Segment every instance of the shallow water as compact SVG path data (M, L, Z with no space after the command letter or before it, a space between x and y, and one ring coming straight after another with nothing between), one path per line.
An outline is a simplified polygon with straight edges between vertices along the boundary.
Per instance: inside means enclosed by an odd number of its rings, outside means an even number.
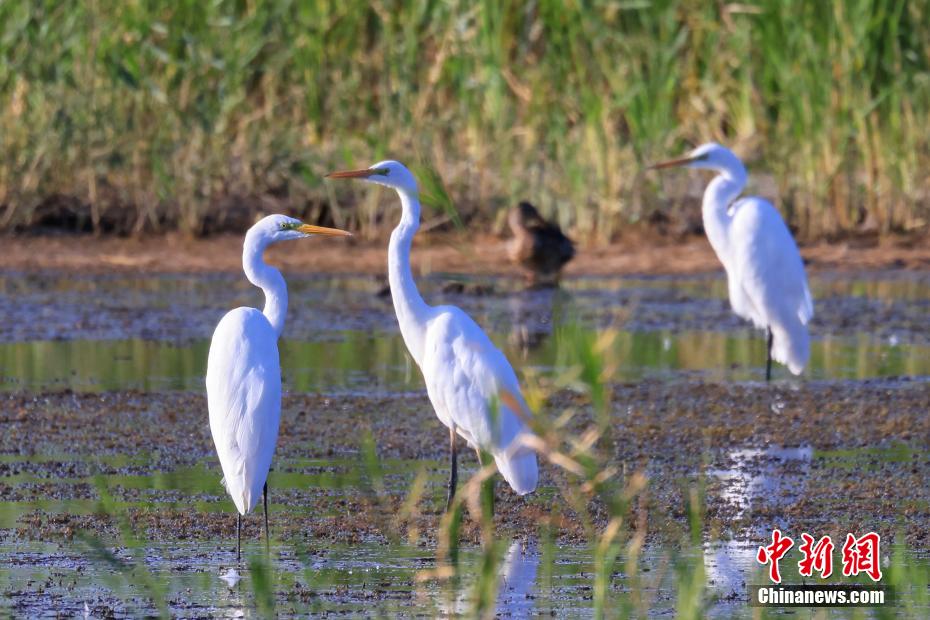
M136 339L109 341L74 340L0 343L0 390L55 390L97 391L131 389L151 391L203 389L209 340L180 343ZM281 346L285 389L323 393L408 391L423 388L422 377L410 358L398 333L346 331L327 334L326 341L283 340ZM764 376L765 343L762 337L750 330L731 332L620 331L613 346L620 362L613 380L624 381L645 378L672 378L685 375L711 380L730 381L762 380ZM857 338L826 338L813 342L811 362L804 375L809 379L859 379L930 375L930 345L891 345L860 334ZM562 343L568 338L594 339L595 330L555 329L553 334L535 334L532 348L521 344L522 333L492 336L515 366L548 375L576 362ZM776 365L775 376L787 379L791 375Z
M173 540L162 532L138 551L102 537L113 558L94 550L93 540L47 537L48 542L18 542L18 532L63 516L93 519L101 510L101 489L110 497L108 509L158 514L168 511L190 513L195 521L229 520L230 505L220 484L216 458L195 456L180 464L152 453L90 455L77 446L33 455L1 454L0 462L0 606L20 615L62 614L98 616L131 615L144 605L143 565L165 589L172 611L179 615L255 615L251 592L259 575L243 566L241 582L231 589L220 578L233 564L232 541L206 532L207 540ZM10 318L0 329L0 390L27 394L49 391L102 392L116 390L202 393L209 338L216 321L232 306L260 304L260 295L239 276L87 277L5 274L0 275L0 311ZM563 290L522 291L518 281L500 278L458 278L433 273L422 281L427 300L460 305L488 330L520 372L555 375L578 363L577 343L593 340L605 327L617 330L611 356L618 361L613 381L761 382L764 371L765 341L731 314L720 274L679 278L583 278L566 281ZM369 277L309 278L289 275L291 308L281 348L285 387L289 392L362 395L423 393L422 380L399 337L389 298L375 295L383 284ZM820 274L812 280L816 308L810 368L797 380L778 367L775 376L792 389L803 390L806 382L835 383L843 387L866 379L890 386L894 377L930 377L930 276L894 272L855 276ZM468 611L482 558L475 546L463 548L458 585L416 578L436 566L435 549L395 542L378 544L364 540L358 544L311 544L306 557L296 557L294 545L275 544L273 574L278 610L297 613L328 611L347 614L417 612L431 616ZM807 494L810 478L840 479L851 471L927 460L925 451L884 445L878 436L874 445L824 451L804 445L737 445L707 454L706 469L674 475L707 476L708 504L733 523L759 523L748 514L761 511L773 528L791 520L785 510ZM531 612L578 618L592 616L593 552L588 546L551 546L535 539L500 548L497 613L519 617ZM747 616L745 583L757 578L756 545L768 533L753 525L729 541L707 536L699 553L677 555L659 547L646 547L639 560L645 582L636 588L654 614L675 614L677 570L705 572L714 601L708 614L721 617ZM359 471L358 455L335 455L322 459L279 458L270 477L272 528L309 515L347 519L346 506L307 498L360 497L369 483ZM425 471L431 489L443 485L446 463L427 459L382 458L379 463L390 490L403 495L418 472ZM624 554L620 555L609 595L617 604L634 605ZM556 490L551 487L529 497L527 505L544 507ZM912 551L911 560L924 567L928 559ZM246 553L259 553L262 545L249 541Z
M8 273L0 275L0 312L9 319L0 326L0 342L145 339L177 342L208 339L222 314L239 305L261 306L261 293L240 275L112 276L65 276ZM453 303L460 306L489 331L505 334L523 330L531 335L551 331L553 325L572 323L585 328L613 327L635 332L659 330L728 332L745 329L745 324L733 315L726 300L726 283L721 274L685 277L618 278L590 277L567 280L561 289L524 290L519 280L503 278L467 278L433 274L417 281L425 298L432 304ZM930 343L924 320L930 312L930 277L908 272L889 272L863 275L821 274L811 280L815 300L814 339L829 336L846 338L863 332L880 341ZM384 281L366 276L305 277L287 273L290 302L285 338L299 341L326 340L332 332L363 331L398 331Z
M0 277L0 307L11 319L0 328L0 389L149 390L200 390L212 328L225 311L237 305L260 305L260 293L238 276L90 277L8 274ZM728 310L725 281L718 275L683 278L582 278L567 281L562 290L521 291L518 281L499 278L463 279L434 274L423 281L424 294L430 301L459 304L484 326L517 367L548 373L576 362L566 341L591 338L604 327L619 330L614 349L620 361L615 380L696 375L712 380L761 380L765 354L764 335L747 327ZM281 348L286 384L292 390L334 392L363 390L402 391L423 387L400 338L389 299L376 294L384 285L368 277L339 276L330 278L289 278L291 306ZM820 380L930 375L930 343L925 320L930 314L930 284L925 278L890 273L852 279L834 274L813 279L817 316L812 327L812 359L806 377Z
M255 536L244 540L245 562L236 569L238 580L228 574L236 565L231 517L213 458L169 471L149 471L150 455L89 456L85 454L50 454L34 456L7 454L0 458L3 485L27 494L31 484L48 483L63 490L60 497L44 488L47 499L8 500L0 504L0 531L16 530L38 509L53 521L56 515L92 515L102 510L96 492L74 497L75 488L106 489L108 513L126 515L128 510L164 508L191 512L194 520L225 523L226 537L196 542L158 538L145 542L122 539L119 544L93 533L55 542L19 542L16 536L0 540L0 606L20 615L82 615L86 603L90 616L135 616L142 610L154 611L144 597L155 589L174 615L253 616L255 580L270 578L278 613L403 614L415 610L432 617L466 613L473 608L476 581L484 561L478 547L463 547L455 580L423 579L425 573L438 567L434 549L400 542L343 544L273 544L271 577L252 563L261 557L263 545ZM648 545L638 554L637 575L631 575L626 545L614 568L608 600L616 609L648 609L651 614L674 614L682 572L703 575L708 585L707 617L752 617L746 602L746 583L766 583L762 569L754 560L759 540L765 540L769 531L746 532L748 539L706 540L698 552ZM736 449L717 455L706 472L715 502L731 503L741 515L753 506L774 512L803 495L813 466L844 470L912 459L913 453L903 448L820 451L806 446ZM589 545L560 545L537 539L508 542L499 540L495 606L499 615L554 614L560 617L591 617L596 553ZM355 458L279 458L269 478L273 532L283 521L321 510L316 505L291 501L291 494L316 491L356 497L367 484ZM380 467L388 487L404 489L424 464L423 460L381 459ZM913 552L907 559L914 566L930 567L927 557ZM789 562L782 567L788 584L799 581ZM441 471L442 463L427 462L430 472ZM537 495L526 500L534 505L546 501ZM337 522L352 516L334 513ZM786 526L776 518L771 527Z
M410 612L412 603L420 614L439 616L466 614L472 607L474 579L467 577L480 567L481 557L477 551L464 551L458 560L463 576L454 583L434 580L419 583L417 575L436 567L436 560L421 550L401 545L357 545L301 557L274 552L274 585L291 599L278 605L278 613L328 613L369 615L376 604L379 616ZM165 578L171 611L177 615L203 614L220 617L252 615L251 594L255 572L243 567L230 574L234 553L217 553L213 545L176 545L151 545L146 551L144 564L156 579ZM0 553L16 567L28 566L41 556L46 562L28 571L33 582L47 585L40 594L10 595L11 608L25 614L55 607L59 612L81 614L85 601L93 612L113 608L119 616L133 610L100 586L105 584L116 593L126 589L119 576L102 569L101 563L87 559L86 551L73 546L49 545L27 551L14 546L0 545ZM539 583L540 550L513 542L500 557L496 607L498 613L518 617L557 609L560 616L590 616L584 601L590 590L585 574L590 572L590 553L583 549L566 549L560 554L562 561L549 567L545 589ZM261 549L246 548L246 556L259 556ZM0 590L11 585L0 574ZM125 560L134 555L128 550L121 554Z
M484 559L479 549L461 551L455 579L429 579L424 576L438 566L435 557L421 549L400 544L335 546L325 551L294 555L293 549L272 548L271 572L253 563L262 561L262 545L245 545L245 564L235 569L235 550L217 551L215 543L195 544L181 542L95 552L91 545L65 544L23 545L0 543L0 554L9 570L0 571L0 591L7 593L0 606L20 616L130 617L157 611L141 596L154 592L165 600L172 616L255 617L254 596L256 581L270 579L278 614L317 614L448 617L473 614L478 596L475 587ZM714 618L752 618L753 610L746 605L746 583L766 584L762 568L753 560L758 547L748 542L706 544L703 553L672 557L665 550L647 547L638 556L636 577L629 573L628 555L619 556L607 600L608 610L647 611L650 616L674 616L676 608L676 571L705 571L709 590L703 615ZM545 548L540 542L501 541L496 555L496 577L492 605L497 617L555 616L562 618L594 618L592 603L594 553L590 547ZM926 568L930 563L927 557L912 555L907 561ZM841 610L821 610L819 617L849 617ZM141 588L138 580L143 573L151 586ZM627 583L636 580L636 596L632 596ZM799 579L787 576L784 583L799 583ZM25 583L35 584L31 589L19 589ZM798 611L801 617L810 617L811 612Z

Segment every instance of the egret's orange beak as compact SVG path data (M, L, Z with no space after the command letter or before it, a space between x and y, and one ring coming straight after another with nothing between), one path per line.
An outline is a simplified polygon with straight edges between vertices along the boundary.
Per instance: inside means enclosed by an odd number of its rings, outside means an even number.
M651 165L647 169L662 169L687 165L699 159L700 158L690 156L666 161Z
M361 169L359 170L339 171L330 173L326 175L326 178L342 179L349 178L367 178L378 172L376 169Z
M322 227L308 224L304 224L296 228L297 231L308 235L342 236L352 236L352 233L341 229Z

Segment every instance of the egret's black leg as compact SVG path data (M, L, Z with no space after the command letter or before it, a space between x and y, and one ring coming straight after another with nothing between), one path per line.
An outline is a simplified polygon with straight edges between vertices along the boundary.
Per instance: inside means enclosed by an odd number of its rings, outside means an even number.
M265 531L266 543L266 552L270 553L270 536L269 532L268 509L268 502L267 481L263 487L263 494L264 516Z
M767 382L771 380L772 355L773 335L770 327L767 331L768 334L767 339L767 350L766 373L766 380Z
M241 559L241 520L242 516L237 511L237 563L239 563Z
M451 456L450 471L450 477L448 487L447 505L446 510L448 511L451 507L456 490L457 484L457 433L454 427L450 427L450 452Z

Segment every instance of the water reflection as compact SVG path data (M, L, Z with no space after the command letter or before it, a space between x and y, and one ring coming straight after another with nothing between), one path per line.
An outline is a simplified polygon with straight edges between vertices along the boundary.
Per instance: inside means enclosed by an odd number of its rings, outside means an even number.
M520 541L514 540L510 545L499 567L498 574L499 579L495 601L495 614L511 617L528 617L534 612L534 592L539 561L539 556L535 545L526 546ZM480 564L465 567L466 574L449 581L450 588L447 592L446 597L438 602L437 608L442 617L456 617L468 614L476 609L477 596L475 582L478 578L477 573L468 574L468 572L480 570Z
M230 589L235 587L241 579L239 572L233 568L229 568L224 574L220 575L219 579L225 583Z
M530 352L537 350L552 333L555 324L562 324L563 308L571 302L570 296L560 288L528 288L509 297L510 324L508 343L512 349L519 352L523 360L527 360Z
M202 391L209 342L204 340L183 345L143 340L89 341L78 340L0 343L0 390L71 389L81 391L129 389ZM362 391L373 393L422 389L422 379L410 360L399 334L346 331L329 334L328 341L283 340L281 346L285 385L290 390L333 393ZM664 330L649 332L620 332L613 345L613 352L620 364L614 379L669 378L681 372L699 375L709 380L760 380L764 377L765 341L750 330L733 334L713 332L677 332ZM930 345L897 346L875 341L864 334L854 339L825 339L813 341L811 362L804 379L852 379L930 375ZM529 367L545 375L579 362L573 340L595 337L596 331L563 325L554 327L536 314L514 333L492 335L518 369ZM776 379L791 380L784 369L776 367Z
M772 446L764 449L749 448L730 450L725 458L731 465L724 469L711 469L707 475L721 484L720 498L734 510L733 521L747 520L753 505L760 509L776 506L783 508L794 503L803 495L811 467L813 450L810 446L790 447ZM742 540L734 540L705 543L704 561L708 582L724 597L745 596L747 579L756 567L755 557L760 542L770 538L772 528L786 528L787 522L774 516L766 531L743 531ZM773 510L771 514L784 514L784 510Z
M436 566L430 550L405 544L364 542L346 546L318 540L305 556L286 543L274 545L271 570L261 575L274 595L281 615L321 616L329 614L356 617L415 615L426 617L474 616L474 587L484 562L480 550L465 545L459 553L459 582L450 595L449 581L421 581L417 575ZM88 600L95 617L152 615L156 610L151 607L149 584L138 579L139 571L115 568L113 563L93 553L79 538L52 543L25 542L14 536L0 542L0 576L0 610L15 609L16 617L34 617L53 609L62 616L78 616ZM243 547L245 562L239 569L240 580L232 587L221 581L236 553L229 540L147 542L144 548L112 548L122 561L145 564L174 617L237 617L256 615L256 573L250 560L264 554L264 545L258 538ZM560 545L540 555L534 543L525 548L520 542L512 542L498 567L493 615L519 618L543 615L558 617L591 617L594 557L591 546ZM681 550L646 546L639 556L642 568L651 568L650 577L639 585L615 573L608 597L608 609L634 609L644 600L650 616L675 616L675 601L682 588L681 571L661 569ZM718 595L706 611L708 617L732 617L745 615L746 587L758 570L753 561L757 542L747 541L707 547L704 558L709 585ZM699 571L700 558L685 550L681 566ZM916 554L908 557L909 566L925 570L927 558ZM624 566L627 560L621 552L617 566ZM41 587L24 588L25 583L41 584Z
M736 519L746 516L753 502L768 503L789 504L796 500L803 492L806 478L810 470L813 450L810 446L792 447L772 446L764 449L748 448L728 451L727 458L733 464L730 468L710 470L709 475L722 483L721 499L736 507ZM783 524L773 523L771 527L782 527Z
M539 562L539 554L534 546L524 547L520 541L513 541L509 548L501 569L501 579L497 599L497 613L517 617L526 617L530 615L533 609L533 594Z
M33 275L0 273L0 313L9 319L0 326L0 342L60 340L122 340L136 338L177 342L208 339L220 317L233 306L262 306L262 292L235 274L131 277L127 276ZM559 290L525 291L515 279L455 275L454 290L448 291L450 275L435 273L417 280L426 299L432 303L451 302L465 310L487 329L507 335L513 330L532 346L534 335L548 333L549 327L540 328L548 313L564 305L564 313L555 312L549 325L560 325L563 318L589 329L621 324L633 331L675 330L742 330L746 326L729 310L725 281L720 273L683 277L585 277L566 280ZM861 333L884 340L927 342L925 330L930 283L924 274L890 272L864 277L818 275L812 279L817 311L813 327L815 337ZM397 331L390 302L375 295L377 284L368 276L308 276L298 273L288 274L291 303L288 319L288 337L306 342L344 331ZM527 323L522 318L535 314L540 320Z

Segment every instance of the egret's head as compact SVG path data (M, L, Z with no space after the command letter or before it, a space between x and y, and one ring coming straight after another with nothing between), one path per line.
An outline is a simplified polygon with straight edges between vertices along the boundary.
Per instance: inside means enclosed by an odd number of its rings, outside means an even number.
M292 239L298 239L314 235L337 236L352 236L348 231L305 224L300 220L279 214L273 214L263 218L249 230L249 234L256 234L272 243Z
M717 143L706 143L692 150L687 156L663 162L650 166L653 169L663 169L673 167L682 167L717 170L743 169L743 165L733 152Z
M385 160L365 169L334 172L325 176L336 179L355 178L414 194L418 192L416 177L402 164L393 160Z

